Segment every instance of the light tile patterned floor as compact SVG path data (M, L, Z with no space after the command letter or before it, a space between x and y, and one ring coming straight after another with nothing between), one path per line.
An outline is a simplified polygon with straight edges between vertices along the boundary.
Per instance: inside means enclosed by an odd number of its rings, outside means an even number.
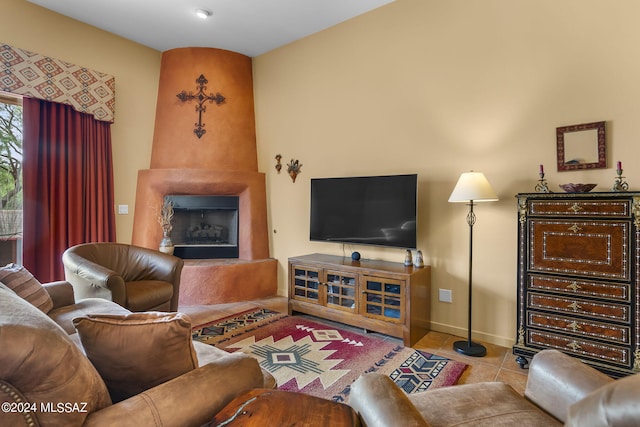
M487 381L499 381L509 384L519 393L523 395L527 377L527 370L521 369L515 361L515 357L511 353L511 349L480 341L487 349L487 355L481 358L465 356L458 353L453 349L453 342L464 338L438 332L431 331L414 346L414 348L463 362L469 365L458 384L477 383ZM275 297L255 301L224 304L213 306L181 306L179 310L191 316L193 326L213 321L236 313L258 307L262 307L285 313L287 312L287 299L283 297ZM355 330L362 333L362 329L341 324L337 324L340 328ZM383 338L400 342L402 340L379 334L375 334ZM326 322L324 319L313 319Z

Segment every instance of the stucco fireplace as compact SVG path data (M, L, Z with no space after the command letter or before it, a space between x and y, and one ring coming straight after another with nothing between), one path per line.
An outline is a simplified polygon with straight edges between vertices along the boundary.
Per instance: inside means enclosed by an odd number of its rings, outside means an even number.
M277 261L269 257L265 176L257 170L257 158L251 58L233 52L208 48L182 48L163 52L162 58L150 169L140 170L138 175L132 244L157 249L163 233L154 215L167 197L177 197L181 204L185 198L194 197L201 201L213 195L227 201L234 200L236 213L224 220L237 223L237 230L233 239L233 254L221 253L209 255L189 255L179 248L176 255L185 259L180 292L180 303L184 305L226 303L275 295L277 288ZM204 104L205 110L198 111L198 97L187 94L200 91L206 95L210 93L221 95L211 98L217 101ZM202 226L219 218L208 217ZM191 215L179 211L178 215Z

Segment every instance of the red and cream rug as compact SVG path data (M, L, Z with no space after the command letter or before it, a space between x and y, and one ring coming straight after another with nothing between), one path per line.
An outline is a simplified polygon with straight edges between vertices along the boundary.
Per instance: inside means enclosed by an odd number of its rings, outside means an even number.
M245 312L194 328L193 338L230 352L240 351L249 354L258 359L262 367L270 372L277 380L279 389L305 393L336 401L346 401L351 385L362 373L376 371L387 375L408 394L456 384L467 365L463 363L400 345L395 341L352 332L296 316L290 316L264 309Z

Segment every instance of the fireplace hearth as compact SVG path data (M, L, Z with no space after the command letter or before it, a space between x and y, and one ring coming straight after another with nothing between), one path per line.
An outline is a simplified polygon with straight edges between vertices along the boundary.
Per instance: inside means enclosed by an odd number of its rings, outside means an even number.
M167 195L164 200L173 204L174 214L171 238L174 244L174 255L184 259L238 258L239 254L238 238L239 216L239 197L235 196L200 195Z

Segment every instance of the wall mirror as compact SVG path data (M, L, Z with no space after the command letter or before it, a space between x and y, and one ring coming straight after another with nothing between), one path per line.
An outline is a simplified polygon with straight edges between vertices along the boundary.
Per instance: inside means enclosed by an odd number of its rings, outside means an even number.
M557 148L557 161L558 171L564 171L584 169L606 168L606 152L605 121L560 127L556 128Z

